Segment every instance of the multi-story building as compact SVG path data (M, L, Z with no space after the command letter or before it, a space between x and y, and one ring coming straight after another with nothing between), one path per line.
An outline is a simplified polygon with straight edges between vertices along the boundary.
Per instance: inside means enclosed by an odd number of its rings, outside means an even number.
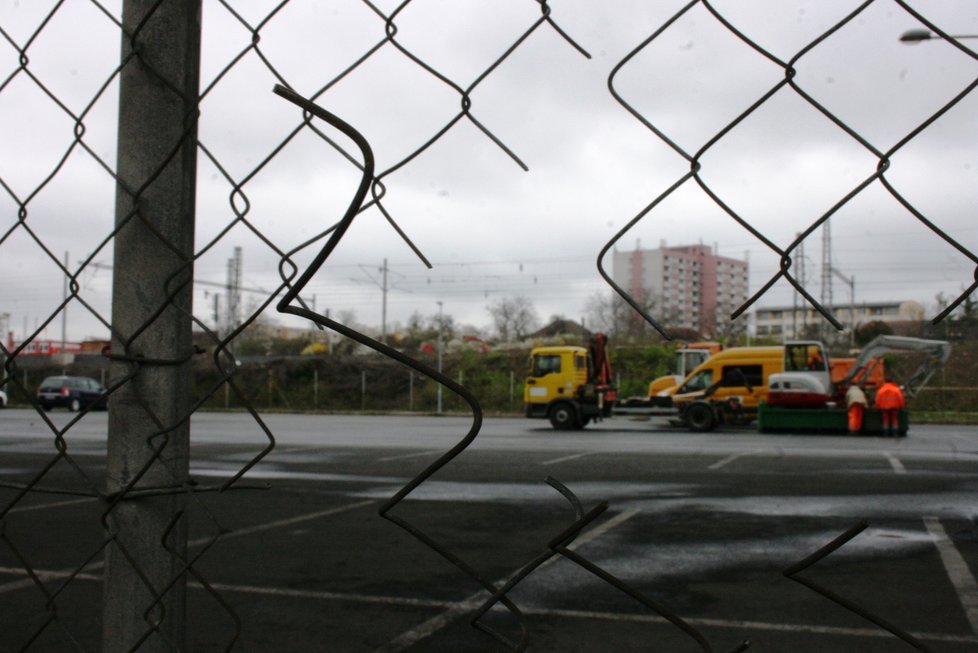
M612 278L641 304L651 305L653 314L661 317L667 327L682 327L695 330L705 336L715 336L719 326L729 322L729 315L745 302L748 296L748 262L716 255L712 247L704 245L666 246L664 242L657 249L623 252L615 251L613 255Z
M821 314L805 303L797 306L778 306L759 308L754 313L755 334L760 337L769 336L784 339L804 338L808 327L826 322ZM847 331L854 327L858 329L860 325L876 321L888 323L903 322L918 322L923 319L925 308L917 301L886 301L857 303L853 305L839 305L832 308L831 312L845 327Z

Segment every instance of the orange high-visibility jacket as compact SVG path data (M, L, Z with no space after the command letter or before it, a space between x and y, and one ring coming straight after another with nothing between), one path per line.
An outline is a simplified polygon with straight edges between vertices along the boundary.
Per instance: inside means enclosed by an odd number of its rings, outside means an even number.
M877 408L884 410L890 410L905 408L905 399L903 393L897 385L891 382L886 382L877 390L875 401Z

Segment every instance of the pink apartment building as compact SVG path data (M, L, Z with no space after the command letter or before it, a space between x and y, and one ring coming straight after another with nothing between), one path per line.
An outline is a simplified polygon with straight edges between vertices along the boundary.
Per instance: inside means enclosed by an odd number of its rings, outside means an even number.
M630 252L615 251L613 255L612 276L615 282L641 303L652 301L652 315L661 318L667 327L683 327L697 330L704 336L713 336L717 331L717 325L729 321L730 314L747 300L748 294L748 265L746 261L716 255L711 247L702 244L666 247L663 243L659 248L648 250L637 249Z

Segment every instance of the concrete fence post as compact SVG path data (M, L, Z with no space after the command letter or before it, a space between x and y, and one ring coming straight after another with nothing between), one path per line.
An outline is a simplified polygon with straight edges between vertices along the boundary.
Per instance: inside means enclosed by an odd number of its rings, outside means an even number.
M112 359L109 386L129 379L110 394L105 488L109 502L104 524L112 539L106 549L103 606L103 651L111 653L134 650L144 653L186 651L186 574L187 532L184 511L189 465L189 423L192 353L192 301L196 168L196 135L200 50L200 0L124 0L123 9L122 68L119 81L118 166L112 312Z

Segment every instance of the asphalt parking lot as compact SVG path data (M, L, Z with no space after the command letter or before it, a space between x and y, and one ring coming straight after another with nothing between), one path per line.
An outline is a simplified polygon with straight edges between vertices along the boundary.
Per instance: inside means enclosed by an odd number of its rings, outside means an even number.
M548 553L548 543L576 521L573 504L544 480L552 475L575 494L586 511L606 500L608 508L578 536L567 555L551 556L507 594L526 622L528 651L729 651L749 639L752 651L978 651L978 531L974 522L978 440L974 427L919 427L903 440L763 436L749 431L692 436L638 424L607 422L582 433L559 434L525 420L490 420L477 442L392 511L451 552L497 588L527 563ZM195 495L189 507L191 552L197 553L188 598L188 651L509 651L469 621L489 597L488 589L377 512L386 500L464 433L465 419L295 416L274 427L282 441L246 478L248 489ZM5 518L0 546L0 651L98 650L103 506L91 498L36 494L19 501ZM200 416L191 472L202 485L227 476L251 459L259 443L225 416ZM0 481L22 481L51 460L51 444L9 410L0 429ZM907 635L901 639L781 573L855 526L866 527L801 575ZM74 431L68 446L86 473L98 478L103 447L97 417ZM521 637L517 618L499 606L478 621L513 639ZM58 462L44 478L44 485L59 486L77 479L78 470ZM17 491L0 488L0 507L10 505ZM25 561L38 579L25 578Z

